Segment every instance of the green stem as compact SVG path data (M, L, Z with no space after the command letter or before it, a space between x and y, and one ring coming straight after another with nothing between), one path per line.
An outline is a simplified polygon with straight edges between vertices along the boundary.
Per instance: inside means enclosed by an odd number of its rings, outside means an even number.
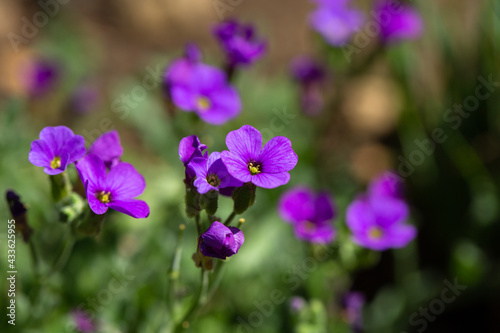
M169 311L173 316L175 301L175 296L176 284L179 279L180 271L180 264L182 253L182 246L183 236L185 228L184 224L179 225L179 231L174 255L170 269L168 273L169 283L167 299Z
M44 279L45 281L49 279L52 275L61 270L62 270L67 263L69 259L73 249L76 242L74 236L70 233L62 251L57 259L51 269L45 277Z
M198 310L205 304L207 300L208 282L209 281L208 276L208 271L202 268L201 271L201 280L200 287L197 293L194 297L193 303L187 312L183 317L177 324L174 331L176 333L184 332L190 325L190 321L192 321Z
M228 226L232 221L236 215L237 214L233 211L229 217L228 217L224 223L224 225Z
M202 233L202 227L200 218L200 214L198 214L195 216L195 220L198 234L199 237Z

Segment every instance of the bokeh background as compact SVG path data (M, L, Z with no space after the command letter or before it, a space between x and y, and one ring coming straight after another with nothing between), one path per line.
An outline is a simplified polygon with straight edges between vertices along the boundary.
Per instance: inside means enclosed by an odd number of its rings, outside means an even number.
M37 1L1 0L0 13L0 190L15 189L29 207L28 218L44 272L49 272L66 242L68 229L58 221L46 175L27 160L30 145L44 126L66 125L85 137L88 145L101 133L117 128L125 151L122 159L133 164L146 178L147 187L142 199L149 203L152 213L147 220L135 220L123 214L110 214L99 237L81 239L74 245L71 258L64 267L47 278L34 276L28 247L18 234L16 245L17 287L16 327L8 325L4 315L0 328L1 332L72 332L72 310L81 305L96 316L100 332L157 332L167 323L165 297L168 281L167 275L175 248L179 224L186 224L177 298L189 297L198 285L198 271L190 258L196 247L196 227L183 213L184 171L177 154L179 138L196 133L212 152L225 150L225 134L245 124L290 138L300 159L288 185L272 190L258 189L256 204L244 214L246 242L238 254L228 261L218 290L192 326L191 332L350 332L341 299L347 290L363 292L366 302L363 312L364 332L500 332L500 219L500 83L491 85L491 95L465 116L447 120L447 111L474 94L482 79L500 81L500 1L444 0L413 2L423 16L426 31L420 39L388 47L360 71L349 71L357 62L350 62L337 50L330 48L309 28L307 18L314 5L306 0L270 1L235 1L223 18L235 17L255 25L260 36L268 41L268 54L255 66L238 74L234 83L242 97L243 111L238 118L219 127L203 124L190 113L168 114L160 78L169 62L182 55L184 44L195 41L202 49L205 62L220 66L224 57L210 31L222 19L211 0L109 0L69 1L58 6L58 12L16 47L8 37L10 33L22 34L24 23L42 10ZM414 224L419 228L418 238L404 249L376 253L358 248L345 238L345 208L373 177L388 169L397 170L403 178ZM282 191L300 184L330 191L339 211L334 222L343 238L333 243L330 258L305 271L298 288L291 288L290 277L302 273L311 247L294 238L292 228L281 220L275 207ZM290 61L299 54L311 55L328 66L329 76L323 92L331 101L317 117L306 116L300 109L298 85L290 78ZM468 287L452 302L424 325L410 323L411 316L440 298L448 280ZM43 92L32 92L25 76L33 62L44 61L50 64L51 85ZM277 288L286 296L257 326L242 325ZM153 72L157 86L131 102L126 111L115 108L122 97L132 93ZM0 206L2 248L0 258L2 277L7 270L7 220L11 217L3 199ZM104 302L91 303L116 275L126 276L124 287ZM418 142L426 142L438 127L448 138L428 152ZM289 305L295 295L305 299L308 310L297 317ZM363 63L374 46L371 42L355 59ZM222 217L231 213L230 199L220 202ZM288 114L278 129L270 127L273 118ZM3 277L1 305L5 312L7 284ZM359 1L359 6L369 10L371 1ZM34 295L41 283L41 294Z

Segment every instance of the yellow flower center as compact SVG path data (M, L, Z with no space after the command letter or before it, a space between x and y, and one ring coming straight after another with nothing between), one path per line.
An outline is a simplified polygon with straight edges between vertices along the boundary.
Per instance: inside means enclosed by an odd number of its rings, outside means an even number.
M255 164L251 162L251 163L248 164L248 168L251 174L251 175L255 175L260 173L261 172L261 168L260 164L253 165Z
M383 236L383 232L381 228L377 227L372 227L369 231L369 233L368 233L370 237L371 238L375 239L379 239Z
M96 193L97 200L98 199L100 202L105 203L109 203L110 201L110 192L106 192L102 191L98 193Z
M52 169L56 169L60 167L61 165L61 158L59 157L53 157L55 158L51 161L50 165Z
M197 98L197 106L199 110L203 112L208 110L211 106L211 100L203 96L201 96Z

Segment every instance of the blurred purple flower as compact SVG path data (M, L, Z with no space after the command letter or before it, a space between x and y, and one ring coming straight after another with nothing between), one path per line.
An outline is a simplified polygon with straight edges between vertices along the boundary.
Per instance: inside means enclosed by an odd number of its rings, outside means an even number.
M255 31L253 25L244 25L237 21L231 20L217 25L214 30L214 34L217 38L227 56L228 60L230 66L243 65L250 65L262 57L266 50L266 43L255 36Z
M310 15L309 20L311 27L323 36L326 41L333 46L341 46L347 43L362 24L364 20L362 12L356 9L349 8L350 2L349 0L321 0L315 1L319 7Z
M95 108L99 101L100 96L99 91L95 86L89 84L85 84L80 86L74 91L70 101L71 109L78 113L84 114L90 111Z
M297 154L293 151L291 142L288 138L280 136L272 138L262 149L262 135L258 130L248 125L244 125L240 129L229 132L226 138L226 144L230 151L222 151L221 156L223 161L231 175L238 180L245 183L250 182L257 186L265 188L274 188L288 183L290 176L288 172L294 168L298 160Z
M303 298L299 296L295 296L291 298L290 303L290 310L291 308L292 312L297 313L303 309L305 305L306 302L305 302L304 298Z
M197 67L201 64L201 60L202 56L200 50L195 44L190 43L185 46L185 53L183 57L174 61L168 68L164 75L164 79L165 85L169 90L172 85L187 84L192 76Z
M381 0L375 6L375 15L378 23L379 21L381 38L384 43L393 43L411 39L419 38L423 32L423 21L418 11L410 5L406 5L392 0Z
M67 166L75 162L84 156L86 152L85 145L85 141L83 137L79 135L75 135L72 130L65 126L58 126L56 127L46 127L40 132L39 139L32 142L29 154L29 161L36 166L44 167L44 172L50 175L54 175L59 174L66 170Z
M78 162L76 166L81 179L85 187L87 199L90 207L94 213L99 215L103 214L110 208L136 218L145 218L149 216L149 207L144 201L135 199L134 198L142 194L146 186L144 178L140 175L132 165L122 162L114 166L107 174L105 164L97 155L88 155Z
M417 231L415 227L404 223L407 219L409 214L409 210L407 204L401 199L389 197L361 195L348 206L346 218L347 225L353 234L353 241L360 246L374 250L381 251L391 248L400 248L405 246L416 237Z
M212 190L219 191L220 188L235 187L243 186L243 183L237 180L228 173L227 169L222 160L219 152L212 152L208 158L200 157L194 158L188 165L194 170L196 177L194 184L200 194L204 194Z
M278 207L278 210L281 217L286 221L293 224L296 238L314 243L325 244L330 243L335 237L335 231L330 222L335 216L334 206L328 194L324 193L317 194L306 187L296 187L282 194Z
M123 153L123 149L121 145L119 136L117 131L115 130L103 134L97 138L89 149L88 153L96 155L103 161L108 169L113 167L120 163L120 159Z
M56 62L44 59L36 59L30 63L27 67L23 77L25 86L29 95L31 96L38 97L47 93L55 87L60 77L60 67Z
M221 259L225 259L237 253L244 241L244 235L237 227L228 227L218 221L214 221L207 231L200 236L200 250L204 256L213 257Z
M308 115L316 115L321 111L324 105L324 101L322 89L326 76L325 69L308 57L300 56L294 59L291 64L291 72L294 79L300 84L301 94L301 103L303 111Z
M72 312L72 314L73 320L77 330L80 332L85 333L92 333L97 332L97 326L92 320L89 315L88 315L83 311L82 311L78 309Z
M210 124L216 125L220 125L236 117L241 112L241 102L238 94L235 88L228 83L225 73L217 68L209 66L200 62L200 56L195 46L188 46L185 58L176 61L170 66L165 75L165 85L174 104L179 108L185 111L190 112L194 111L202 120Z
M345 312L347 321L350 325L354 333L355 332L362 332L363 328L363 319L362 312L365 302L365 298L363 294L359 292L348 292L343 299L343 305Z
M382 174L374 179L370 184L368 188L368 193L370 196L374 196L391 197L403 199L403 191L404 193L403 183L402 179L396 173L392 171L387 171Z

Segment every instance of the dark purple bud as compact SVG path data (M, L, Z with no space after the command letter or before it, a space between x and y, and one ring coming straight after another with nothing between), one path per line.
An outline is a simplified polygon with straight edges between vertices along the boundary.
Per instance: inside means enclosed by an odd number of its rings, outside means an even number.
M219 222L214 221L207 231L200 236L200 248L201 252L204 256L225 259L237 253L239 249L244 242L244 235L237 227L228 227Z

